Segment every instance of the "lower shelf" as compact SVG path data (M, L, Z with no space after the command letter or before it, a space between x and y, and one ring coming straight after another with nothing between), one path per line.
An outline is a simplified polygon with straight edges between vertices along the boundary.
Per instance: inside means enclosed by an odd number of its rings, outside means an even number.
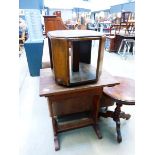
M79 128L90 125L93 125L94 123L93 119L90 116L90 112L85 112L87 113L80 113L72 114L64 116L57 116L56 119L57 124L58 132L61 132L74 129Z

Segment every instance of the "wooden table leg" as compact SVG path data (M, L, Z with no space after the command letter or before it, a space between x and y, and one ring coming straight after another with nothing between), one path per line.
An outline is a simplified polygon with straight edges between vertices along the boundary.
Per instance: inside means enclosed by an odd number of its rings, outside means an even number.
M116 126L117 136L117 140L119 143L123 140L122 139L120 128L120 118L121 108L122 104L116 103L116 108L115 108L113 120L116 122Z
M102 135L99 129L99 128L98 124L94 124L96 125L93 125L93 127L98 138L98 139L102 139Z
M60 145L58 140L58 136L54 136L54 140L55 150L56 151L60 150Z
M58 128L56 118L55 120L54 115L52 107L52 102L50 98L48 98L48 104L50 115L50 116L52 119L52 124L54 135L54 139L55 151L61 150L60 149L60 144L58 138Z
M58 137L57 127L57 123L55 119L53 117L52 120L53 127L54 135L54 139L55 151L61 150L60 149L60 145Z
M93 114L94 122L93 127L98 138L101 139L102 139L102 137L101 133L99 129L98 122L98 113L99 109L100 97L99 95L95 95L93 99Z

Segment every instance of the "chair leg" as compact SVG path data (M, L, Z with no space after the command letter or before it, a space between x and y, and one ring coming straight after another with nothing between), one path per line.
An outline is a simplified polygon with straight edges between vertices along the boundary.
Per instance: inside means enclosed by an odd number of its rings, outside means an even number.
M118 53L119 55L123 55L122 54L121 50L124 43L124 40L122 40L119 48Z

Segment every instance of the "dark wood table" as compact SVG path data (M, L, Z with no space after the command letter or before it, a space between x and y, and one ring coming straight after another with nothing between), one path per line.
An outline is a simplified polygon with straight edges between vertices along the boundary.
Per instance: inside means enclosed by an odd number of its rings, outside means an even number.
M100 101L103 91L103 87L106 86L112 86L120 83L117 80L107 72L104 70L98 82L93 84L89 84L80 86L72 87L67 87L59 85L58 86L55 82L54 76L51 69L47 68L48 69L41 69L40 72L40 91L39 93L41 97L47 97L50 115L51 119L52 117L52 122L54 134L54 138L55 150L59 150L60 149L60 145L58 139L58 133L65 131L90 125L92 125L99 139L103 138L98 127L98 117L100 105ZM61 120L66 117L71 118L71 122L67 120L67 124ZM75 115L79 115L81 119L73 119ZM91 108L86 108L88 107L87 103L89 104ZM80 114L84 114L82 118Z

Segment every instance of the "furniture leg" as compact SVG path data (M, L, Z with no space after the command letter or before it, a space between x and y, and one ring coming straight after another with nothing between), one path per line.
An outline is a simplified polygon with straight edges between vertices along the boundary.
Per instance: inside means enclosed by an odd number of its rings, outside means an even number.
M98 124L94 124L93 127L98 138L98 139L102 139L102 136L100 131L99 128Z
M52 102L50 98L48 98L48 106L49 108L50 116L52 119L52 124L54 136L54 140L55 150L56 151L60 150L60 146L58 138L58 127L56 119L55 120L54 115L52 107Z
M130 119L131 115L129 114L125 114L125 112L121 112L120 114L120 118L126 119L126 120Z
M55 150L56 151L60 150L60 145L58 140L58 136L54 136L54 140Z
M116 108L115 108L113 120L116 122L116 126L117 136L117 140L119 144L122 140L122 138L120 128L120 118L121 108L122 104L116 103Z
M53 68L53 66L52 53L51 42L49 38L48 39L48 44L49 50L50 62L51 68Z
M122 51L121 52L123 45L124 41L122 40L119 48L118 53L119 54L121 55Z
M54 139L55 151L61 150L60 149L60 144L58 139L58 135L54 135Z
M56 151L60 150L60 146L58 138L57 125L57 123L55 119L53 117L52 120L53 127L54 135L54 139L55 151Z
M97 125L98 119L98 113L99 109L100 97L99 95L95 95L93 99L93 116L94 122L93 127L98 138L101 139L102 139L102 136L100 131L99 128L98 123Z

